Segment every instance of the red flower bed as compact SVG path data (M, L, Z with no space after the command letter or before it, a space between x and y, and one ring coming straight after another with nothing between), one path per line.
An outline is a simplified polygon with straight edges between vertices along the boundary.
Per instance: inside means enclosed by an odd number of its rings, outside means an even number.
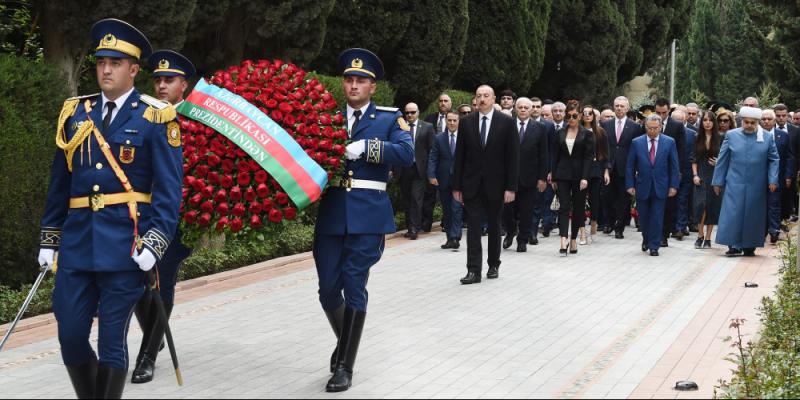
M299 211L275 180L241 149L223 135L198 122L181 117L184 159L183 201L181 205L181 225L186 237L195 237L212 230L236 234L295 219ZM309 156L327 171L329 178L343 169L347 132L343 129L344 117L339 113L332 114L337 108L337 104L330 92L316 79L306 79L306 72L293 64L277 60L245 61L241 64L215 73L209 83L226 89L242 97L257 107L287 131Z

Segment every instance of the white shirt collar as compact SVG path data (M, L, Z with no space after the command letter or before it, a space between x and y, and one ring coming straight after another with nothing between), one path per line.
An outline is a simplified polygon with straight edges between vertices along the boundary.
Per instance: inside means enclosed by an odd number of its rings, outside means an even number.
M448 137L449 140L449 135L454 135L457 139L458 134L458 130L457 130L453 132L450 132L449 130L447 131Z
M489 113L485 114L479 112L480 119L481 119L482 121L483 117L487 117L489 123L490 122L492 121L493 115L495 111L493 107L492 109Z
M353 119L353 114L357 109L351 107L348 103L347 108L347 117L349 121L352 117ZM365 116L367 108L369 107L370 103L367 103L366 105L359 109L361 111L361 115L360 118L362 118Z
M619 124L621 121L621 124L624 128L624 124L625 126L627 120L627 116L624 117L620 119L615 116L614 118L615 120L615 124Z
M529 118L525 120L524 121L517 117L517 124L519 127L520 123L522 123L526 125L532 120Z
M112 102L116 104L115 105L114 112L119 111L136 88L132 87L130 90ZM105 95L105 94L101 92L101 99L102 103L101 105L102 109L102 113L106 113L106 103L110 101Z
M182 100L177 103L172 106L175 108L176 108L182 104L185 100Z
M660 135L661 135L660 133L654 138L655 142L658 143L660 139ZM648 142L650 142L652 140L648 135L647 138Z

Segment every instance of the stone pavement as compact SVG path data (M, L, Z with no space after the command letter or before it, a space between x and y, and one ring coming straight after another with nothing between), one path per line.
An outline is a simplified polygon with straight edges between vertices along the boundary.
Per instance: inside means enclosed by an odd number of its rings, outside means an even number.
M656 259L639 251L640 236L629 230L624 241L604 235L567 258L558 257L558 237L550 236L524 254L504 250L499 280L485 280L479 285L461 286L458 279L465 274L466 249L455 252L440 250L443 234L424 235L418 241L390 240L381 263L373 269L369 286L371 296L364 336L357 361L353 389L341 395L325 394L329 357L336 341L316 299L316 273L307 253L181 284L172 324L186 386L177 387L167 351L160 354L155 382L143 385L126 385L126 398L443 398L710 397L719 378L729 379L731 365L722 359L732 350L722 339L732 333L727 327L731 318L746 317L745 331L751 336L758 328L757 308L761 296L770 295L777 281L777 249L760 250L756 258L724 258L722 247L707 251L693 250L693 239L674 241ZM61 360L51 316L42 316L16 335L0 358L0 396L13 398L70 398L74 396ZM698 392L678 392L671 389L680 379L693 379L701 386ZM141 335L134 320L129 337L130 357L135 357ZM744 281L758 281L759 289L744 289Z

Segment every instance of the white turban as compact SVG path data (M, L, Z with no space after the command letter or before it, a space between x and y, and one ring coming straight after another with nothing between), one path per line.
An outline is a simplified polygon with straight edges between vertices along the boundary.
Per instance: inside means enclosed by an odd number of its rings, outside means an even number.
M752 107L746 107L746 106L741 108L738 115L743 118L750 118L760 120L762 116L762 110L758 108Z

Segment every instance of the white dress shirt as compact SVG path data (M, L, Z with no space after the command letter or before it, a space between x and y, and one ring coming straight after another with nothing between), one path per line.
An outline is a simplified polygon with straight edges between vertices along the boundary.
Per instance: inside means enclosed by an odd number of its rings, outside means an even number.
M357 109L352 108L348 103L347 108L347 129L348 133L352 136L352 127L355 121L355 117L354 113ZM369 106L369 102L366 105L359 109L361 112L359 119L359 121L365 117L366 111Z
M648 135L647 140L647 145L648 155L651 150L651 148L653 144L651 141L652 140ZM656 145L655 153L657 154L658 145L660 137L660 133L654 140L655 140L655 147Z
M491 125L493 117L493 115L495 111L493 108L488 114L483 114L479 112L478 131L480 136L480 131L484 116L485 117L487 117L486 124L486 141L488 144L489 137L489 133L491 129Z
M115 107L112 112L110 123L113 123L113 121L118 114L119 111L125 103L134 90L132 87L129 91L112 102L115 103ZM107 114L107 109L106 105L110 100L101 91L101 98L102 116L101 120L104 120Z

